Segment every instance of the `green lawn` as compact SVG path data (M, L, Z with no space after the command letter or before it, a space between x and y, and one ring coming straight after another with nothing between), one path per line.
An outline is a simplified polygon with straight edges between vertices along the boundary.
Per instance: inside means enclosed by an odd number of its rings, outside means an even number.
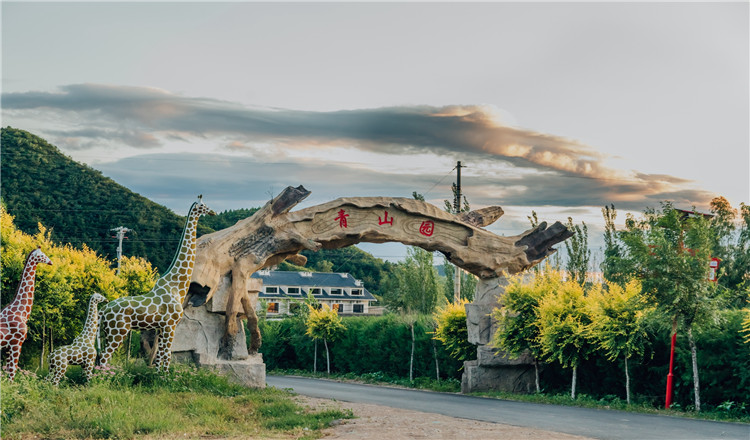
M33 373L24 371L17 375L14 383L9 383L4 375L1 381L1 434L3 439L127 439L260 438L313 439L321 437L320 431L336 419L353 417L352 413L333 410L312 412L297 404L289 392L275 389L252 389L228 383L225 379L202 370L178 366L169 374L163 377L142 365L133 364L99 371L90 384L82 384L80 369L70 369L69 378L58 389Z

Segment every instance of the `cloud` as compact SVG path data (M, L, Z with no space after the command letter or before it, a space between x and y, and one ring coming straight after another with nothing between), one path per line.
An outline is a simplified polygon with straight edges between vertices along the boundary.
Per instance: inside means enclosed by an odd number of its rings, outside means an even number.
M682 204L705 204L713 195L689 188L690 181L671 176L614 170L604 165L606 157L591 147L575 140L505 125L496 107L477 105L392 107L324 112L301 111L270 108L254 108L215 99L189 97L154 88L80 84L61 87L59 92L6 93L2 95L3 112L13 116L49 111L57 119L66 117L75 122L76 130L56 130L49 133L72 148L84 149L100 142L121 143L139 148L157 148L166 140L219 139L220 151L243 153L271 162L274 158L287 160L293 151L334 149L343 145L363 151L389 155L426 154L455 157L471 157L476 164L501 162L512 165L513 173L479 173L472 183L482 194L475 204L496 204L497 195L506 204L529 206L599 206L614 203L626 208L641 209L668 198ZM353 190L352 183L365 179L402 183L399 188L419 189L429 185L417 186L419 179L439 179L434 175L413 176L371 172L341 166L311 167L295 163L287 169L280 165L267 165L246 176L254 182L278 182L279 190L295 177L302 183L327 179ZM224 175L217 172L214 178L221 182Z
M435 187L435 183L443 176L436 174L399 174L359 169L337 163L289 162L278 163L241 160L234 156L187 154L148 154L96 165L103 173L129 188L167 206L181 206L180 199L186 207L196 194L201 193L216 204L213 209L222 210L260 206L287 186L303 185L313 192L303 206L323 203L343 196L375 196L410 197L413 191L425 193L429 201L442 207L442 200L450 197L450 179ZM647 192L642 188L603 186L595 179L566 178L550 174L539 173L525 176L472 176L465 192L473 207L493 205L523 207L524 211L546 206L575 207L601 207L614 203L619 209L639 211L648 206L657 207L659 202L667 199L675 201L680 206L689 207L698 200L706 200L709 194L689 189L676 192Z
M157 148L163 145L161 141L153 134L141 131L120 129L119 130L90 128L85 129L67 130L48 130L48 134L63 140L65 145L74 150L82 150L94 148L102 143L121 143L135 148L144 149L150 149Z
M46 109L72 113L92 118L91 123L102 123L119 128L109 130L110 134L133 144L145 133L163 136L197 136L232 135L255 142L273 140L280 144L293 144L301 141L326 142L349 141L366 150L395 153L410 150L426 150L436 152L475 152L508 159L522 159L527 166L595 175L602 169L598 162L603 157L591 148L574 141L502 125L498 111L488 106L397 107L329 112L316 112L244 107L234 103L211 99L186 97L151 88L82 84L63 86L60 92L28 92L3 94L3 106L6 111L41 110ZM145 145L154 145L154 139L146 139Z

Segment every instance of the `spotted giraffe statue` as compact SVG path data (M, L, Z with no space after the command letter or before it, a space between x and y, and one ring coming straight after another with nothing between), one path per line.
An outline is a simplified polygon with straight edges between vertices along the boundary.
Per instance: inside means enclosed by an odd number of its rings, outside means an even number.
M115 350L120 346L131 329L147 330L155 328L158 340L155 362L158 371L166 371L169 367L171 359L171 350L175 329L183 313L183 303L191 280L196 251L196 230L199 217L205 214L214 215L216 214L202 202L202 197L191 206L178 251L170 267L164 275L156 281L155 285L148 294L121 298L112 301L103 308L101 316L101 326L107 342L100 359L100 364L105 367Z
M5 368L9 376L10 381L13 381L16 371L22 345L27 336L27 321L31 312L34 298L36 267L41 262L52 266L51 260L42 252L41 248L37 248L28 255L16 295L13 301L0 311L0 349L8 349L8 357Z
M99 293L95 293L90 296L85 324L83 330L74 340L72 344L59 347L53 351L49 358L49 374L48 378L54 385L58 385L64 376L67 369L68 365L82 365L87 380L91 379L96 360L97 352L95 345L99 323L98 304L107 301L105 297Z

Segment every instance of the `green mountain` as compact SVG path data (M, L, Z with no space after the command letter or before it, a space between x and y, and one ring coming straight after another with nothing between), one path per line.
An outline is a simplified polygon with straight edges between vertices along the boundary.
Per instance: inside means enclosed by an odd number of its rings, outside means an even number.
M50 229L52 239L59 243L69 243L78 249L85 245L115 262L117 242L111 229L122 225L133 230L123 244L123 255L144 257L160 270L167 269L173 258L186 220L169 209L127 189L91 167L76 162L43 139L25 131L8 127L1 130L1 164L0 185L2 199L19 229L30 234L38 232L38 222ZM199 233L211 232L210 228L199 225Z
M203 225L216 231L230 227L236 224L240 220L247 218L254 214L260 208L253 208L247 209L226 210L214 216L205 216L200 220Z
M167 208L131 191L87 165L76 162L43 139L23 130L8 127L1 129L0 194L9 213L15 217L15 224L23 233L36 234L39 222L49 229L53 240L61 244L69 243L76 248L89 247L115 263L117 242L111 229L122 225L132 230L123 243L123 255L144 257L160 270L166 269L172 261L185 220ZM355 247L302 253L309 258L305 270L320 271L348 272L362 280L371 292L380 293L394 266ZM253 214L258 208L225 211L215 216L203 216L199 224L199 235L226 228ZM284 263L280 269L291 269L291 265Z

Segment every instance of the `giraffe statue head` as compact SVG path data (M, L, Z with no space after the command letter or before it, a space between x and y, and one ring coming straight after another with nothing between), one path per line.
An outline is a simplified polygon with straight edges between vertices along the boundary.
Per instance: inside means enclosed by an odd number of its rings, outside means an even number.
M198 201L193 204L190 211L192 214L193 212L199 216L205 215L209 215L213 216L217 214L211 209L203 203L202 199L202 195L198 195Z
M90 304L98 304L102 302L107 302L108 300L101 294L97 292L96 292L90 296Z
M41 263L51 265L53 264L49 257L48 257L41 251L41 247L39 246L28 255L26 265L33 263L34 264L39 264Z

